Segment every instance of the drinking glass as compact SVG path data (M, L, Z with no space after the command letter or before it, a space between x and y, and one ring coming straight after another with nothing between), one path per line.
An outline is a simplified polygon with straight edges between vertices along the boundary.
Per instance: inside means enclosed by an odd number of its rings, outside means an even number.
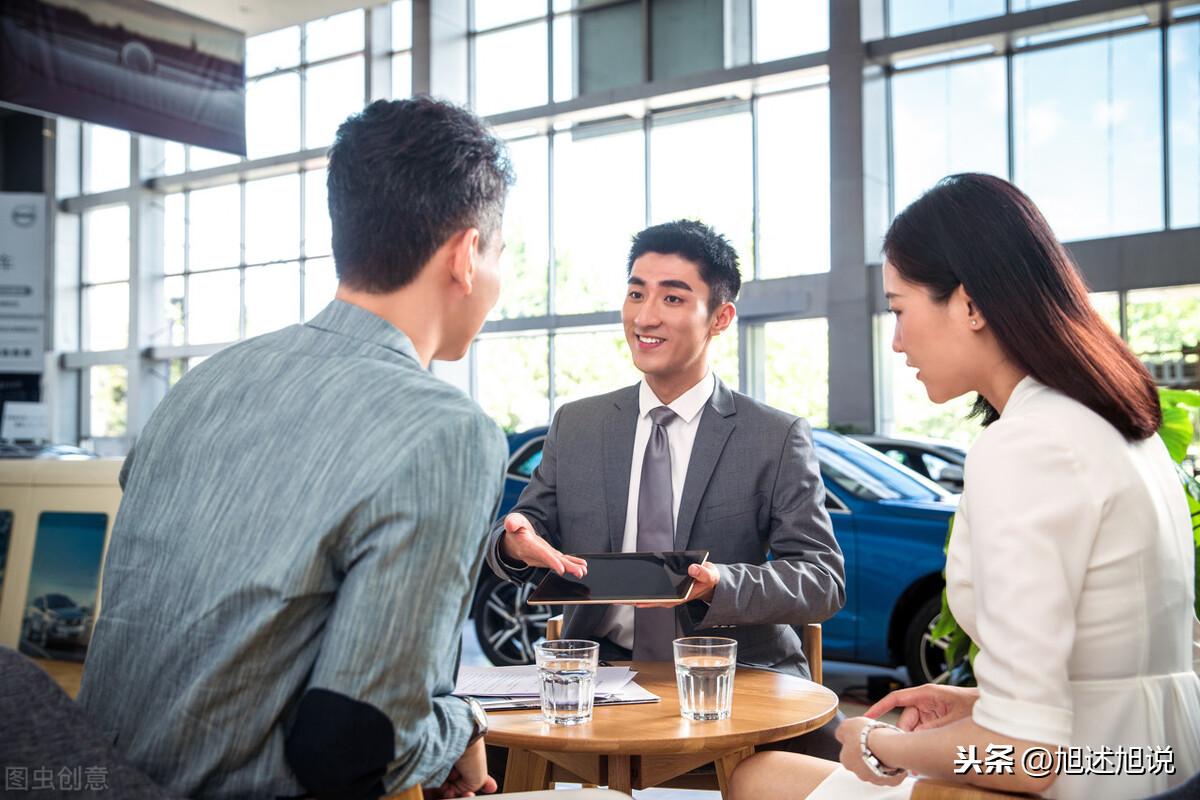
M731 714L737 650L737 641L721 637L686 637L674 640L674 659L681 714L684 718L699 721L728 719Z
M545 721L557 725L577 725L591 721L598 659L598 643L586 640L548 640L534 646L540 681L540 696L542 717Z

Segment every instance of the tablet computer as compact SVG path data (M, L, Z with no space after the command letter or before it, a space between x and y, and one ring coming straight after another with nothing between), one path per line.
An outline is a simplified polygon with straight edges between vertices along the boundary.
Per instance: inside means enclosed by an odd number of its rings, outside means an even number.
M587 554L573 554L587 561L587 574L581 579L568 573L560 576L553 572L548 573L528 599L529 604L597 604L682 601L690 595L694 581L688 574L689 566L706 562L709 552L702 550L689 551Z

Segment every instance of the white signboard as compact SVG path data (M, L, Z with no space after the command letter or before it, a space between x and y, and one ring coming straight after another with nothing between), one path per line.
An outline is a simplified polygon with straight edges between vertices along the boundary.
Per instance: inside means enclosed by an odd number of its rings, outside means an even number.
M46 198L40 194L0 193L0 315L44 315L45 221Z
M30 318L0 317L0 373L42 373L44 366L44 320L40 318Z
M6 401L3 407L3 415L0 421L0 439L11 441L44 441L49 439L49 426L48 407L42 403Z

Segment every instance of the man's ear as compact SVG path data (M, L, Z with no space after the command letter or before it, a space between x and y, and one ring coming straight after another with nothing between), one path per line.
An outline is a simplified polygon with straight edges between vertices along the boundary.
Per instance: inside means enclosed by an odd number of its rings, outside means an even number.
M710 336L715 336L720 334L727 330L736 318L736 309L734 303L727 302L720 305L712 315L712 321L710 325Z
M471 227L463 230L451 237L446 246L448 250L450 276L453 282L461 287L465 295L471 295L480 257L480 247L481 241L479 229Z

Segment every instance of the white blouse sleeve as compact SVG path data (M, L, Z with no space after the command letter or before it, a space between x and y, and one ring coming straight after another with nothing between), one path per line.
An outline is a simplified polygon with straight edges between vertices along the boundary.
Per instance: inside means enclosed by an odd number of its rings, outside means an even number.
M1004 429L1001 423L984 434L972 450L966 466L966 493L963 500L970 533L970 550L980 651L973 665L981 696L972 713L978 725L1009 737L1046 744L1070 744L1073 724L1073 706L1067 669L1076 631L1075 611L1101 518L1102 506L1093 495L1083 465L1072 448L1033 426L1016 425Z

